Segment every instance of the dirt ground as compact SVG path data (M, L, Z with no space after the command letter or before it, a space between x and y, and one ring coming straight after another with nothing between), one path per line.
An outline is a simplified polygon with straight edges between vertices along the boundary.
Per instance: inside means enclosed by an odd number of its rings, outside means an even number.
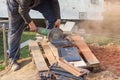
M111 71L117 75L120 76L120 46L116 46L115 45L111 46L103 46L99 47L101 46L97 47L98 46L94 47L96 46L90 46L91 49L99 60L100 60L100 63L102 70L107 70Z
M90 74L89 79L90 80L120 80L120 46L113 45L101 46L89 45L91 46L89 46L92 52L93 52L100 62L101 70L101 72L99 73Z
M119 60L120 62L120 46L111 45L103 46L89 45L89 46L91 50L96 56L99 59L101 68L101 72L95 73L90 73L87 78L89 80L120 80L120 65ZM23 67L19 70L14 72L10 72L6 74L5 75L0 77L0 80L37 80L38 76L37 74L37 70L35 66L35 64L34 66L31 60L31 58L25 58L27 59L23 59L19 61L21 63L21 67ZM3 71L1 71L0 75L5 72Z
M26 59L21 59L19 62L21 66L21 69L17 71L13 72L14 71L10 71L6 73L6 70L0 72L0 80L37 80L38 77L37 74L38 73L36 68L35 65L33 65L31 58L24 58Z
M89 79L87 80L120 80L120 46L114 45L99 46L93 45L89 45L92 51L96 56L99 59L101 68L101 72L97 73L90 73L87 78ZM95 21L97 22L84 22L81 24L79 25L84 25L84 27L85 30L90 33L103 34L108 34L110 35L114 33L115 35L119 35L120 25L120 1L118 0L105 0L108 2L105 2L105 10L103 16L104 14L104 20L99 22ZM0 80L37 80L37 70L35 66L31 61L31 58L27 58L29 59L24 59L20 62L22 66L23 67L19 70L15 72L10 72L4 75L5 76L0 76ZM1 70L0 75L4 73L6 71L2 71ZM95 24L97 23L97 25ZM85 25L83 24L87 24Z

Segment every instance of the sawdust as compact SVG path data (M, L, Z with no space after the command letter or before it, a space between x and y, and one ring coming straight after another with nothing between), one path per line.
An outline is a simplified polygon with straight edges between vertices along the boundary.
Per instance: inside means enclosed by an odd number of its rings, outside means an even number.
M115 37L115 35L119 35L120 31L119 32L120 28L119 25L120 27L120 0L119 1L115 0L108 0L110 1L106 0L109 1L104 3L104 8L103 17L104 19L103 20L93 21L88 21L90 20L86 21L87 20L83 21L80 21L80 23L78 25L80 29L85 29L86 33L93 35L94 35L109 36L110 36L110 37L114 35Z

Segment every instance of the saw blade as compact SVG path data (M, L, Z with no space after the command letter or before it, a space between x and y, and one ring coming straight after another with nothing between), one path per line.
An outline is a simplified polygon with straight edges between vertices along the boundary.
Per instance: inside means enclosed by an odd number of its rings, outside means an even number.
M48 36L48 40L51 42L59 40L62 40L63 38L63 31L61 29L57 28L54 28L49 32Z

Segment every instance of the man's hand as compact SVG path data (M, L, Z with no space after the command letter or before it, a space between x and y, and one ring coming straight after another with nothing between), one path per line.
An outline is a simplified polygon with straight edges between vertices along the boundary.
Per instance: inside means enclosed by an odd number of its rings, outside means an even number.
M56 27L60 27L61 21L61 19L57 19L54 26Z
M29 23L30 31L36 32L37 30L37 28L34 22L32 21Z

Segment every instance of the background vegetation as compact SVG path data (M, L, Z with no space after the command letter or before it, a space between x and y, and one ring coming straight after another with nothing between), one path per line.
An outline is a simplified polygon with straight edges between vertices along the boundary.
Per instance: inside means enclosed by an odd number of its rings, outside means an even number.
M3 41L3 35L1 31L0 33L0 70L4 69L5 68L3 63L4 61L4 54ZM33 32L25 31L22 36L21 43L26 41L30 39L34 40L35 38L35 33ZM30 54L29 49L27 45L26 47L22 48L20 54L21 54L21 58L25 58L31 56L29 54L29 52ZM7 38L7 33L8 33L6 30L6 36Z

